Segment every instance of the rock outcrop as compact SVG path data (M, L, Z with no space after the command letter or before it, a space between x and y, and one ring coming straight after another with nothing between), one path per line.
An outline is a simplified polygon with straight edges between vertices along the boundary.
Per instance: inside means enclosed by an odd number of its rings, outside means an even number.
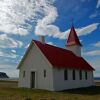
M0 78L9 78L6 73L2 72L0 72Z

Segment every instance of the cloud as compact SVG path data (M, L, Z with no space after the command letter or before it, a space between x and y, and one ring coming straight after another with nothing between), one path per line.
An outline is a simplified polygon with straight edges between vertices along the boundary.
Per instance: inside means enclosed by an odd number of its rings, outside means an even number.
M94 72L94 76L98 77L97 76L99 77L100 75L100 58L96 59L98 58L94 59L92 58L89 62L93 67L96 71Z
M12 53L16 54L16 50L11 50Z
M98 0L97 3L96 8L99 8L100 6L100 0Z
M14 64L0 64L0 70L3 69L12 69L13 68L12 65Z
M100 50L93 50L95 51L90 51L83 53L83 55L90 56L100 56Z
M30 43L26 45L25 48L28 48L30 44Z
M25 35L29 34L29 33L32 28L32 24L30 24L38 21L39 23L39 20L37 20L44 16L49 16L48 15L48 12L52 13L49 15L54 16L53 14L56 14L52 12L54 11L52 10L57 9L52 6L54 1L56 0L1 0L0 3L0 32L2 32L10 34L14 34ZM51 20L47 20L51 22L52 21L56 19L48 18ZM46 17L45 18L42 22L45 22Z
M88 17L90 18L94 18L100 16L99 10L98 12L97 10Z
M17 56L15 53L3 51L4 50L0 50L0 57L11 58L16 58Z
M100 47L100 41L96 42L98 43L92 44L96 47Z
M57 28L56 27L56 26L51 25L56 19L58 16L57 10L56 7L52 6L54 5L47 4L45 1L42 6L44 6L44 13L45 15L42 19L38 20L37 24L35 28L35 34L38 35L46 35L46 34L51 35L52 35L51 32L51 31L54 31L49 29L51 28L52 29L53 29ZM48 33L50 30L50 33L48 34ZM40 5L41 5L41 4L40 3ZM54 28L54 27L55 27L55 28Z
M47 44L51 45L56 46L53 42L47 42Z
M100 6L100 0L97 0L97 3L96 8L98 8L94 10L96 11L90 15L89 18L94 18L100 16L100 14L98 9Z
M65 32L61 32L59 28L60 27L58 27L54 25L48 25L44 27L38 27L38 33L35 34L44 35L53 36L53 37L61 39L66 39L67 38L70 31L70 29L66 30ZM85 35L90 34L97 29L97 28L99 24L100 23L94 23L92 24L91 24L87 26L79 28L76 29L77 34L79 35L77 36L81 36Z
M69 33L64 33L70 31L68 30L64 32L61 32L59 28L56 26L51 24L56 21L56 19L58 16L57 8L56 7L55 8L53 4L55 0L24 0L1 0L0 3L0 32L2 32L10 34L14 34L25 35L29 34L29 33L32 29L32 23L36 23L35 32L36 35L46 35L56 37L62 39L66 38L64 37ZM96 29L97 23L94 23L94 25L86 27L84 27L80 29L78 29L79 33L85 34L89 33L94 30ZM99 5L99 2L100 0L98 0L98 4L96 5ZM84 29L85 28L84 32L82 29ZM91 29L88 28L90 27ZM83 1L85 0L81 0Z
M90 18L94 18L98 16L99 15L100 15L98 12L96 12L92 14L88 17Z
M2 69L1 71L6 73L9 77L14 78L18 78L19 76L19 70L11 68L12 69Z
M19 75L18 76L19 72L16 68L16 65L14 64L0 64L0 72L4 72L10 77L18 77Z
M53 42L49 42L46 44L53 45Z
M14 39L8 36L6 35L8 34L1 34L0 37L0 48L13 48L22 47L23 45L24 44L20 41Z
M88 26L77 29L76 30L79 36L90 34L97 29L97 28L99 24L100 23L95 23L88 25Z

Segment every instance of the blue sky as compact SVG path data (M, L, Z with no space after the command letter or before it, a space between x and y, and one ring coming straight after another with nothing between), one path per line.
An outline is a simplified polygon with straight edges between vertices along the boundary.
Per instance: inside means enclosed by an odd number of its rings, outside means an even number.
M10 77L18 77L18 70L16 70L17 67L28 46L32 39L36 39L38 40L40 35L44 35L47 43L58 46L64 48L69 32L71 25L71 19L74 19L74 25L80 40L83 45L82 50L82 55L96 70L94 73L95 76L100 76L100 0L1 0L0 3L0 71L6 72Z

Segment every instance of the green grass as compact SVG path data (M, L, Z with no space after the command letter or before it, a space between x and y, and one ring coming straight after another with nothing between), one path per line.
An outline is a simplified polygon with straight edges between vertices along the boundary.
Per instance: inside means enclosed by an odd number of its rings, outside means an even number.
M17 82L5 81L0 81L0 100L100 100L100 86L98 86L87 88L80 89L70 90L58 92L53 92L42 90L36 90L21 88L17 88Z

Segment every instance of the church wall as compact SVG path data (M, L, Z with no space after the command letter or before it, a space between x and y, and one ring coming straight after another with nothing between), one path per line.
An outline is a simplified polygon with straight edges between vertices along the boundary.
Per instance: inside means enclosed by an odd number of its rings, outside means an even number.
M53 69L54 81L54 90L57 91L63 90L76 88L87 87L94 85L93 78L93 72L91 71L87 71L88 75L87 73L88 77L87 75L88 79L86 81L85 76L85 72L83 69L82 73L82 77L83 76L82 80L79 79L79 70L75 70L76 75L76 79L74 80L73 81L72 72L74 70L70 69L66 69L68 70L68 80L64 80L64 69L53 68L55 69Z
M72 51L75 55L80 56L81 56L81 47L76 45L72 45L74 46L67 46L67 48L65 49Z
M19 75L19 81L18 86L21 87L29 88L31 87L30 84L31 83L30 78L32 70L34 73L35 71L35 88L38 89L43 89L53 91L58 91L63 90L76 88L87 87L94 85L93 78L93 71L87 71L88 75L88 79L86 81L85 76L85 72L83 69L82 74L83 78L81 81L79 78L79 70L77 70L75 69L76 74L76 78L74 81L72 78L72 73L73 69L67 69L68 71L68 80L64 80L64 70L66 69L60 68L62 69L55 68L57 67L52 67L52 66L40 51L37 46L33 45L29 52L28 53L27 57L25 58L23 63L22 64L20 68ZM44 70L46 70L46 77L44 77ZM23 77L23 73L25 70L25 77Z
M52 67L45 57L41 54L36 46L32 46L32 47L23 63L21 67L20 66L19 79L19 87L23 87L30 88L30 81L31 83L30 78L30 76L32 71L35 71L36 74L35 79L35 88L40 89L44 89L53 91L53 76L52 76L53 74ZM46 77L44 77L44 70L46 70ZM23 73L25 70L25 77L23 77Z

